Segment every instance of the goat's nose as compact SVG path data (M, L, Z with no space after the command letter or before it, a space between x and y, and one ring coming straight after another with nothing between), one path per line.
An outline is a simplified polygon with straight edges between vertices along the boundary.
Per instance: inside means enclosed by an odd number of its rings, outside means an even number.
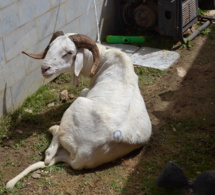
M44 66L42 66L41 69L42 73L45 73L48 69L49 71L50 67Z

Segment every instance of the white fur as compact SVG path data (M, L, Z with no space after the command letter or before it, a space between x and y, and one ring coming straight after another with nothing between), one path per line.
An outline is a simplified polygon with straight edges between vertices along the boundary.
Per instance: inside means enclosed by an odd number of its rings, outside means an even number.
M102 45L98 45L100 53L101 60L96 74L92 77L90 87L82 92L82 97L77 98L66 111L62 118L60 126L54 126L49 129L53 135L53 139L49 147L46 151L46 157L44 162L39 162L32 165L7 183L7 188L13 188L17 181L31 171L35 170L40 167L50 166L58 162L65 162L71 165L73 169L93 168L121 157L140 147L149 140L151 133L151 123L142 97L138 85L138 78L134 71L130 58L124 53L115 49L110 49L106 50ZM73 43L68 37L71 34L67 34L57 38L52 44L43 62L42 68L47 68L47 71L42 74L47 77L51 75L69 71L72 71L77 83L79 75L89 76L92 65L92 55L90 51L86 49L78 50ZM64 55L69 51L71 54Z

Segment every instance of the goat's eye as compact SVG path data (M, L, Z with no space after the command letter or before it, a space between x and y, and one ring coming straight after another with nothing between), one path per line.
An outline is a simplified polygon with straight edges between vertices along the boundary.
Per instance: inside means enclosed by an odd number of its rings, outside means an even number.
M67 55L67 53L62 56L64 59Z
M72 55L72 53L73 52L69 51L62 56L64 58L69 55Z

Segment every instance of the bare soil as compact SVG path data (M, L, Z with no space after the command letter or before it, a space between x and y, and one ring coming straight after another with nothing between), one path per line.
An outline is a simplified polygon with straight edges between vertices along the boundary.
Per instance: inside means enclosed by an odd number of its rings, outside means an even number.
M207 38L206 36L198 36L193 42L193 47L188 50L184 49L176 51L181 55L180 61L172 67L161 76L157 76L154 82L147 84L142 84L141 80L144 75L140 77L140 88L152 120L153 126L153 134L152 138L144 148L134 152L124 158L92 170L77 171L70 168L65 164L38 171L39 178L33 178L31 174L24 178L17 186L15 190L9 191L4 191L4 186L7 181L15 176L29 165L39 160L43 160L45 148L50 140L50 135L45 131L49 126L59 122L63 112L69 104L67 103L61 105L57 114L55 109L48 109L38 117L42 119L49 119L50 123L44 126L40 123L30 124L24 122L20 125L10 129L10 134L8 138L0 147L0 170L1 188L0 194L68 194L158 194L162 194L152 183L165 165L170 160L174 160L180 164L188 176L195 177L198 171L204 171L204 169L215 169L215 142L208 142L206 138L214 137L215 127L215 40ZM200 166L195 168L196 161L204 161L204 159L190 159L198 153L192 154L192 147L198 146L199 143L201 148L207 148L205 155L208 159L208 163L202 163L202 170L200 170ZM182 152L181 145L187 142L192 146L190 150ZM13 138L18 136L22 142L18 142ZM192 136L198 136L198 139L190 140ZM189 136L184 136L187 134L186 129L189 131Z

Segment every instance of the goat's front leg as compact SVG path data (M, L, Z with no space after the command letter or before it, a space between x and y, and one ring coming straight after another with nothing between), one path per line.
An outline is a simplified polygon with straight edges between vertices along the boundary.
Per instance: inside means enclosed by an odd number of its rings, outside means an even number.
M59 126L57 125L50 127L49 130L52 134L53 136L53 138L50 145L46 151L45 154L45 161L44 161L46 166L48 166L53 158L56 154L59 147L60 146L57 133L58 133L59 129Z

